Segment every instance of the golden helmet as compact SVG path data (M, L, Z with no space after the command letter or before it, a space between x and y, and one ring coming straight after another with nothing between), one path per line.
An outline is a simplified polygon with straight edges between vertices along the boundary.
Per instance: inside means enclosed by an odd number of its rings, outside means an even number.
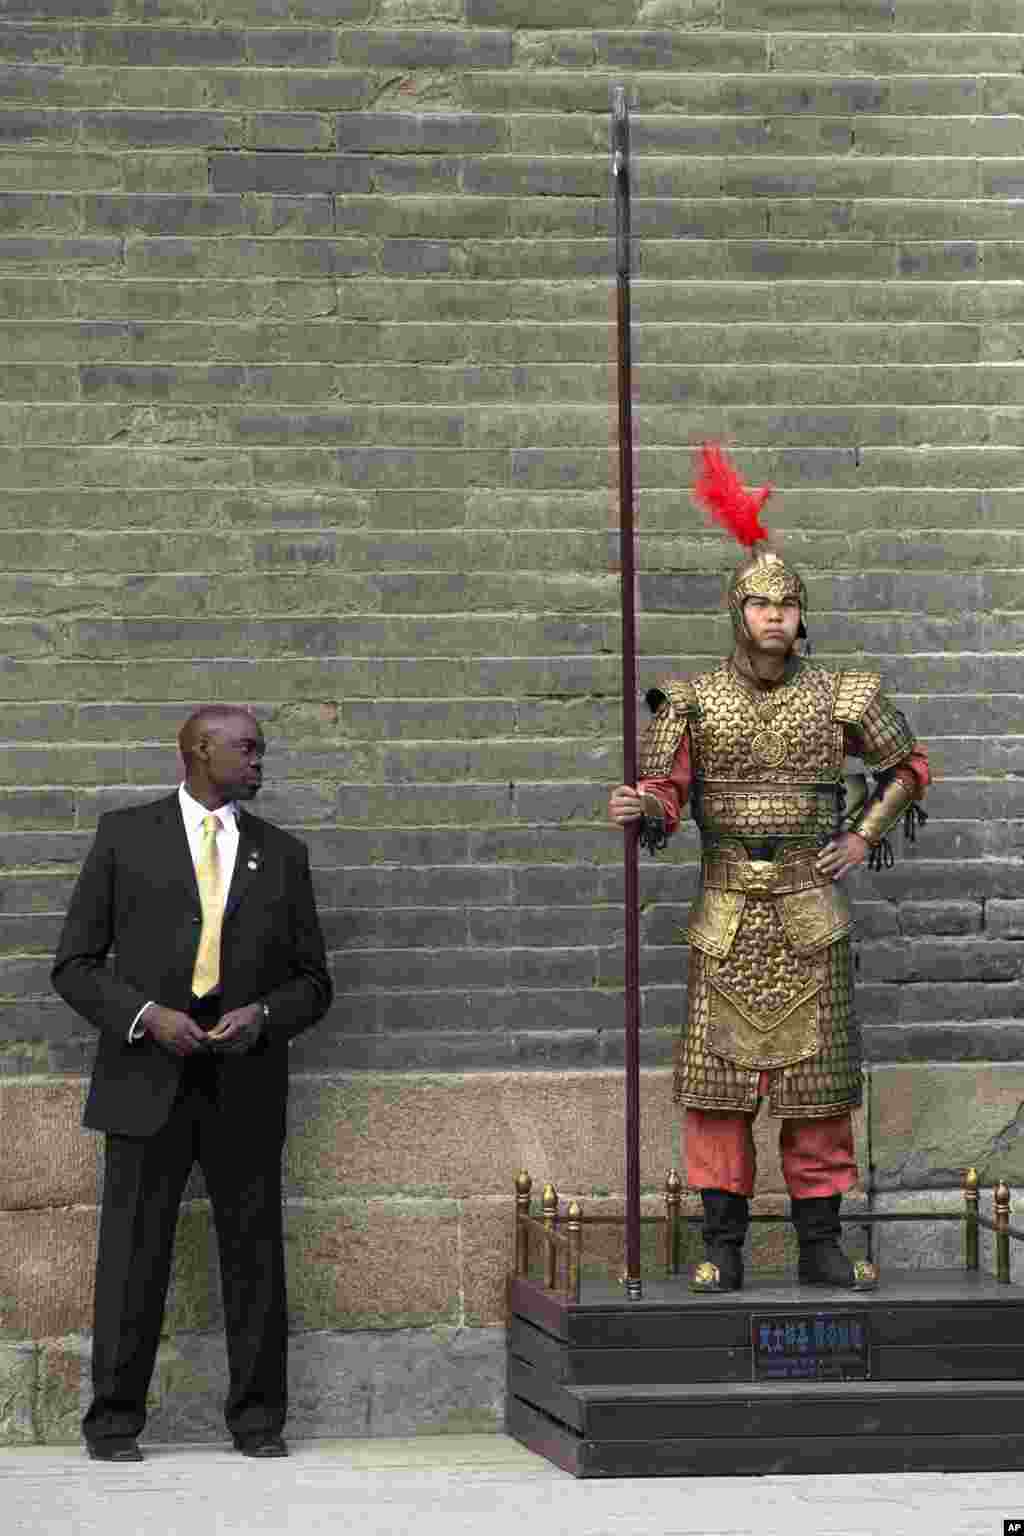
M792 599L799 603L801 613L801 620L797 638L807 638L804 622L807 610L807 592L801 576L771 549L763 548L742 563L734 572L728 591L728 600L735 637L742 643L749 642L750 637L744 620L743 607L746 598L755 596L781 602Z

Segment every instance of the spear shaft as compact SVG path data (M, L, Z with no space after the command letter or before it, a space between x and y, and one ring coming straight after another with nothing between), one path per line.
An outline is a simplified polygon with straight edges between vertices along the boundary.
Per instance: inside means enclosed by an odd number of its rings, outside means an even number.
M637 662L630 285L630 149L629 118L624 88L614 87L612 101L612 173L616 218L616 300L621 591L624 782L635 786L637 774ZM640 1268L639 1094L639 1029L640 1025L638 823L624 826L625 1022L626 1295L637 1300L643 1295Z

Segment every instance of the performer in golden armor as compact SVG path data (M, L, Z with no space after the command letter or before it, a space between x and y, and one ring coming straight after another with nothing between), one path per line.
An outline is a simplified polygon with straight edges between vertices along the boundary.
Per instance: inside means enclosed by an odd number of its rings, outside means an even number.
M746 493L719 449L709 446L696 492L752 551L733 577L728 593L735 643L732 656L702 676L666 679L646 695L656 714L641 743L638 784L613 790L609 810L618 825L641 819L641 839L653 852L676 829L687 800L702 838L701 881L689 918L688 1016L678 1050L674 1097L687 1107L688 1185L703 1195L705 1258L690 1277L691 1290L713 1292L739 1289L755 1170L752 1120L766 1097L770 1114L781 1118L780 1152L800 1250L801 1282L869 1289L878 1284L874 1265L850 1262L840 1246L840 1197L858 1181L850 1113L862 1099L861 1048L852 1002L849 903L840 881L868 857L876 868L893 861L886 834L904 817L911 837L929 776L927 756L872 672L827 670L806 660L795 647L806 635L807 594L801 577L765 544L757 514L769 491ZM860 757L876 778L874 792L857 807L845 807L844 758Z

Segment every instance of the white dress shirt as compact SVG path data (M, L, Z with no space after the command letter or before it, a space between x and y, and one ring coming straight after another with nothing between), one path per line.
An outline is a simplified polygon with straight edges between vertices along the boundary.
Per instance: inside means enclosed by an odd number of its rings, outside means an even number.
M233 874L239 843L239 833L236 804L230 801L213 812L192 797L183 782L179 787L178 799L193 865L197 865L202 839L202 823L210 813L217 817L219 824L216 835L216 843L221 876L221 895L225 905ZM148 1000L133 1019L128 1032L128 1039L131 1044L142 1036L142 1030L138 1027L146 1010L156 1000Z

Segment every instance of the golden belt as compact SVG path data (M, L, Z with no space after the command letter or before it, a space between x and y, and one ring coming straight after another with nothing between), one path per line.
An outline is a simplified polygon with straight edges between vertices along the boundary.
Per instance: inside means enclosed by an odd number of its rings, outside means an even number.
M797 893L812 888L832 885L831 877L819 871L816 866L818 850L810 848L782 861L754 860L716 854L704 856L702 860L702 877L705 888L755 895L778 896Z

